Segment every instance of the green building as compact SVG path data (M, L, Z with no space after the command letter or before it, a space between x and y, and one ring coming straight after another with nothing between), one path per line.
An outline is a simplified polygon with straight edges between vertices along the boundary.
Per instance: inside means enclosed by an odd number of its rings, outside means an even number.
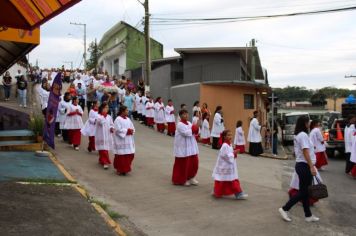
M99 60L99 65L102 70L108 72L112 76L116 75L117 76L127 74L127 71L135 72L141 76L141 65L138 63L144 61L145 57L145 39L143 33L127 23L122 21L120 21L102 36L99 46L104 50ZM159 59L163 57L163 45L157 41L151 38L151 59Z

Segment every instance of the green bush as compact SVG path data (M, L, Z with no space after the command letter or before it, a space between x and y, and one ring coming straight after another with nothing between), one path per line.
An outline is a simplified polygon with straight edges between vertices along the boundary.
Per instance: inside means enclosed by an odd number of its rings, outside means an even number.
M36 114L31 117L29 125L29 129L33 131L33 133L37 136L43 136L44 120L44 118L42 114Z

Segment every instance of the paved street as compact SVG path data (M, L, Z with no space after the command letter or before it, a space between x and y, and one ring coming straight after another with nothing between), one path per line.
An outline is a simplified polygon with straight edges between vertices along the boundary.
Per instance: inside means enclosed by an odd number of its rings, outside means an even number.
M119 222L130 229L133 235L266 235L352 235L355 229L355 182L342 173L344 161L332 160L328 171L322 174L330 189L330 198L322 201L313 208L313 212L321 218L321 222L316 224L305 223L301 207L297 206L291 211L293 223L286 223L281 220L277 210L287 199L287 187L285 183L289 182L294 161L284 161L261 158L254 158L247 155L240 155L238 161L239 174L243 189L250 195L248 201L239 201L231 199L216 199L211 196L213 184L211 174L216 158L216 151L206 147L200 146L200 165L198 175L199 187L187 187L173 186L170 181L172 168L174 159L172 153L173 138L158 133L135 122L136 132L135 138L137 150L132 173L126 177L117 176L113 169L103 170L97 163L97 154L85 152L87 141L84 137L79 153L75 151L66 144L58 140L55 152L57 157L77 180L86 187L90 194L110 204L114 210L127 217L120 218Z

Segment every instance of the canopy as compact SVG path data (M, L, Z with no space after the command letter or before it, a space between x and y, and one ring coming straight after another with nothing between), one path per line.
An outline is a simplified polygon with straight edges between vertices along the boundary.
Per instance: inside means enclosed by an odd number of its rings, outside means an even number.
M8 27L20 29L32 30L39 26L50 19L59 14L68 8L79 2L81 0L2 0L0 3L1 14L0 15L0 27Z

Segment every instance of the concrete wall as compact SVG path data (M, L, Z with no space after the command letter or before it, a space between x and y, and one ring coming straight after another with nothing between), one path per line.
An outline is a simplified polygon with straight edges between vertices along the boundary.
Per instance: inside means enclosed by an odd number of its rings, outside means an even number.
M334 99L330 98L328 98L327 100L326 98L327 104L325 106L326 109L330 111L334 111ZM336 101L336 111L341 112L341 106L345 101L346 98L337 98Z
M167 104L167 100L171 98L170 96L171 90L170 91L171 83L171 66L172 65L169 64L159 67L152 71L151 76L150 87L150 91L151 95L155 98L158 97L162 97L164 103Z
M183 66L184 72L184 83L191 83L209 81L233 81L240 80L241 76L241 70L240 59L239 55L233 53L229 54L207 53L202 54L184 54L184 62Z
M206 102L212 114L210 121L212 127L213 114L215 110L216 106L221 105L223 109L225 128L230 129L234 134L237 120L241 120L243 123L243 129L247 138L249 124L250 120L253 116L253 112L257 109L258 104L255 102L261 102L259 96L257 96L256 88L252 87L247 87L235 85L201 85L200 100L200 104ZM253 94L255 99L254 104L254 109L244 109L244 94ZM266 112L264 104L260 108L261 114L261 119L263 123L266 121Z
M180 105L183 103L187 105L187 108L190 115L190 119L191 121L192 113L193 103L198 100L200 99L200 83L193 83L191 84L187 84L175 86L171 87L171 96L174 103L175 108L177 112L180 110Z

